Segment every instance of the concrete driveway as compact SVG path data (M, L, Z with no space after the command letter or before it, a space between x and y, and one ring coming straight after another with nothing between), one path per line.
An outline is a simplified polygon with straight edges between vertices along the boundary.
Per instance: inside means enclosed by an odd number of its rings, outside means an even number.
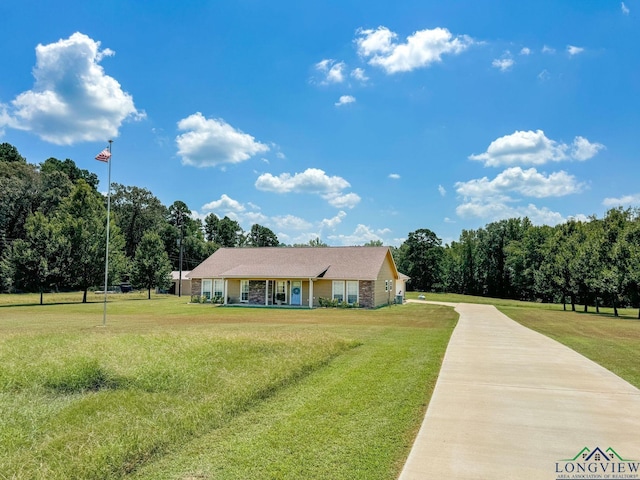
M640 391L614 374L570 349L513 321L490 305L450 304L461 315L445 355L441 371L423 423L400 477L401 480L454 479L475 479L640 478L640 469L633 473L633 462L640 466ZM588 466L598 458L602 466Z

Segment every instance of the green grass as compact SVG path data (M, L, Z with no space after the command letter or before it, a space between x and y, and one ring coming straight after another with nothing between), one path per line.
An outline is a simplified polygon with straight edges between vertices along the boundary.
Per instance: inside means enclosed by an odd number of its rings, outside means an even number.
M530 302L515 300L457 294L447 293L437 293L407 292L407 298L412 299L417 299L419 295L424 295L426 300L456 303L490 304L499 307L518 307L541 310L563 311L563 305L561 304L534 302ZM638 308L618 308L619 318L636 319L638 316ZM600 307L600 315L613 316L613 308L607 307ZM576 312L583 313L584 305L576 304ZM591 305L588 308L588 314L595 314L595 307ZM571 305L567 303L566 307L569 312Z
M516 300L467 295L448 293L435 293L413 292L407 292L406 296L410 299L417 299L419 295L424 295L426 300L435 301L459 303L489 304L499 306L524 306L530 308L536 308L556 310L562 310L562 304L549 304L533 302L525 302Z
M228 308L187 304L188 299L160 295L149 301L121 295L109 298L107 328L102 328L102 302L81 304L49 294L50 304L34 307L26 296L1 296L0 315L0 478L32 479L103 478L367 478L396 478L420 424L457 316L449 308L409 304L376 310L297 310Z
M640 321L634 318L637 310L627 311L625 316L617 319L610 314L601 314L542 310L528 308L503 306L498 308L509 317L528 327L560 342L603 366L640 389Z

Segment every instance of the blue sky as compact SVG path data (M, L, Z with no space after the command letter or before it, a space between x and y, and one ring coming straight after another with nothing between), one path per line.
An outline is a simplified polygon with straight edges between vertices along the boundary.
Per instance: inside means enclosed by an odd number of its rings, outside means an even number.
M201 219L211 212L236 218L246 231L254 222L270 227L284 243L305 243L316 236L332 245L357 245L374 239L398 246L412 230L428 227L446 242L457 240L462 229L475 229L495 220L526 215L536 224L554 225L572 217L601 216L611 206L640 206L639 166L640 153L640 1L413 1L393 2L348 1L306 2L274 1L113 1L105 2L6 0L0 3L0 66L0 141L14 144L32 164L50 157L69 158L100 176L102 189L106 191L107 166L93 159L113 139L112 182L148 188L166 205L181 199Z

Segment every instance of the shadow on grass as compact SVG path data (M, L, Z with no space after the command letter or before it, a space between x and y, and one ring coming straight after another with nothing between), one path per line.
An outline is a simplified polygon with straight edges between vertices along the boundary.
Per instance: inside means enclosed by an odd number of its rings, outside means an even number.
M43 302L41 305L39 301L32 302L0 304L0 308L21 307L37 307L69 305L75 305L104 304L104 299L103 297L99 299L89 300L85 302L79 301L73 301ZM148 297L142 298L126 298L127 302L132 301L149 301ZM119 299L106 303L115 303L121 300L125 300L124 298L119 298ZM152 297L152 300L158 300L165 297Z
M583 310L577 310L572 312L580 315L599 317L603 317L620 320L640 321L640 318L638 318L637 313L624 315L625 314L616 316L611 312L596 312L595 310L586 312ZM566 312L571 312L569 308Z

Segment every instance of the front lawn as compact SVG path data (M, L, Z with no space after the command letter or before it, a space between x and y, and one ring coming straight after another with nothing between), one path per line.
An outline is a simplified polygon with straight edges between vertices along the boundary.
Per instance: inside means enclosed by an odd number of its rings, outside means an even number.
M62 300L38 307L12 300L13 306L0 306L0 428L0 474L15 479L119 478L364 478L396 478L424 414L457 315L448 308L425 305L405 305L373 310L282 310L231 308L187 304L188 298L161 296L149 301L121 295L108 301L107 328L101 327L103 303L69 304Z

